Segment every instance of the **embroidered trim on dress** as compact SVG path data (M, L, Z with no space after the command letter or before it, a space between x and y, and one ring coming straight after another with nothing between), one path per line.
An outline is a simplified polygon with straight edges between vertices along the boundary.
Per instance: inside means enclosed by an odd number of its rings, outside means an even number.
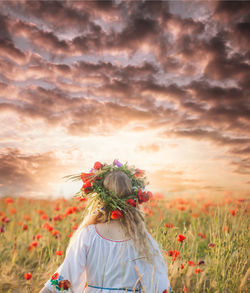
M51 276L50 282L52 286L55 286L56 290L60 292L64 291L68 291L71 286L71 284L69 280L64 280L63 276L56 272L52 277Z

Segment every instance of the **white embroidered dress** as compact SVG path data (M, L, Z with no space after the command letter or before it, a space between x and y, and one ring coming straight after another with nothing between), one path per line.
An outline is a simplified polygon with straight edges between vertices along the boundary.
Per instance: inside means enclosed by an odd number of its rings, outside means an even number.
M74 240L70 249L63 262L58 268L51 278L44 285L53 292L94 293L102 293L141 292L138 288L143 287L145 293L159 293L172 292L167 273L167 267L162 256L159 248L156 242L148 232L148 234L154 248L158 251L159 255L156 255L156 266L148 264L144 259L139 257L131 239L118 241L107 239L100 235L95 224L83 228ZM71 284L71 288L67 288L67 284ZM136 288L136 292L131 290Z

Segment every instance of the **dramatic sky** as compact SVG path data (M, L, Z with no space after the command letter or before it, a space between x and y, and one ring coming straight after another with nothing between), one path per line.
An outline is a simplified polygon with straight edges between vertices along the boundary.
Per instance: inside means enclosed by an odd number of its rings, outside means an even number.
M222 195L229 192L241 196L250 195L250 35L250 1L118 1L0 1L0 195L31 196L72 196L82 185L66 182L61 178L66 175L89 171L95 161L111 163L115 158L145 170L150 183L148 190L164 193L169 196L195 196L199 194Z

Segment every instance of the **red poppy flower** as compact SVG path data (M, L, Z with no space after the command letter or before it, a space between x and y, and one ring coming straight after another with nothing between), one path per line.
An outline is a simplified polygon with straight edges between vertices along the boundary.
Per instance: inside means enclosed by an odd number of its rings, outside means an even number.
M198 268L196 269L195 270L195 274L197 274L203 271L199 268Z
M25 273L24 276L25 279L28 280L32 278L32 274L30 273Z
M122 211L121 211L118 209L111 212L111 219L116 219L122 217L123 215Z
M151 197L152 199L152 193L150 191L146 192L144 191L143 193L141 189L139 189L138 192L138 198L139 204L144 203L142 202L147 202Z
M63 255L65 253L62 251L56 251L56 255Z
M181 234L179 234L177 239L180 243L181 242L187 238L183 235Z
M191 266L195 266L195 263L192 261L188 261L188 265Z
M180 266L181 269L184 269L184 265L182 263Z
M232 216L235 216L236 214L236 210L232 210L231 208L230 212Z
M66 290L71 287L71 283L67 280L61 280L58 285L59 287L60 288L64 290Z
M173 228L175 226L171 223L166 223L165 226L167 228Z
M177 259L180 253L179 251L175 250L170 250L169 252L168 250L168 255L171 256L174 261Z
M72 237L73 233L73 232L70 233L67 235L70 239Z
M125 202L128 204L134 207L136 207L136 201L135 203L134 199L129 199Z
M99 162L95 162L94 167L92 167L96 170L100 169L103 165Z
M200 232L199 231L198 236L199 236L204 239L206 239L206 235Z
M58 235L59 233L59 231L58 230L54 230L54 232L53 230L51 234L54 236Z
M92 172L90 173L81 173L81 178L84 183L88 181L92 182L93 180L92 176L94 176L94 173Z
M11 214L16 214L16 212L17 212L15 208L12 208L10 211Z
M11 204L13 203L13 199L11 198L7 198L6 201L6 203Z
M22 230L27 230L28 229L28 225L26 224L24 224Z
M141 169L136 168L134 176L134 177L138 178L136 177L143 177L145 173L145 171L143 170L139 170Z
M54 275L50 278L53 280L55 280L59 277L59 273L55 272L57 273L53 274Z
M42 236L41 234L37 234L36 237L37 241L38 240L43 237Z

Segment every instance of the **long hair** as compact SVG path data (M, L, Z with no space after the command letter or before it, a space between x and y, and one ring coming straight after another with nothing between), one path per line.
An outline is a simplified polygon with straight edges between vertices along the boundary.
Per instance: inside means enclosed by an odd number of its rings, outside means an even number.
M132 239L139 256L145 258L146 261L154 265L154 253L152 253L153 248L148 236L143 213L138 205L136 207L130 210L120 218L115 220L120 222L123 231L126 236ZM100 199L96 199L98 200L93 201L89 207L84 212L83 216L83 220L74 233L70 239L70 241L66 251L67 255L70 246L75 238L82 229L87 226L92 224L103 223L108 222L108 216L104 209L100 209L104 206ZM121 198L129 196L132 192L132 184L130 179L124 172L115 170L109 173L105 176L103 184L106 189L112 191Z

